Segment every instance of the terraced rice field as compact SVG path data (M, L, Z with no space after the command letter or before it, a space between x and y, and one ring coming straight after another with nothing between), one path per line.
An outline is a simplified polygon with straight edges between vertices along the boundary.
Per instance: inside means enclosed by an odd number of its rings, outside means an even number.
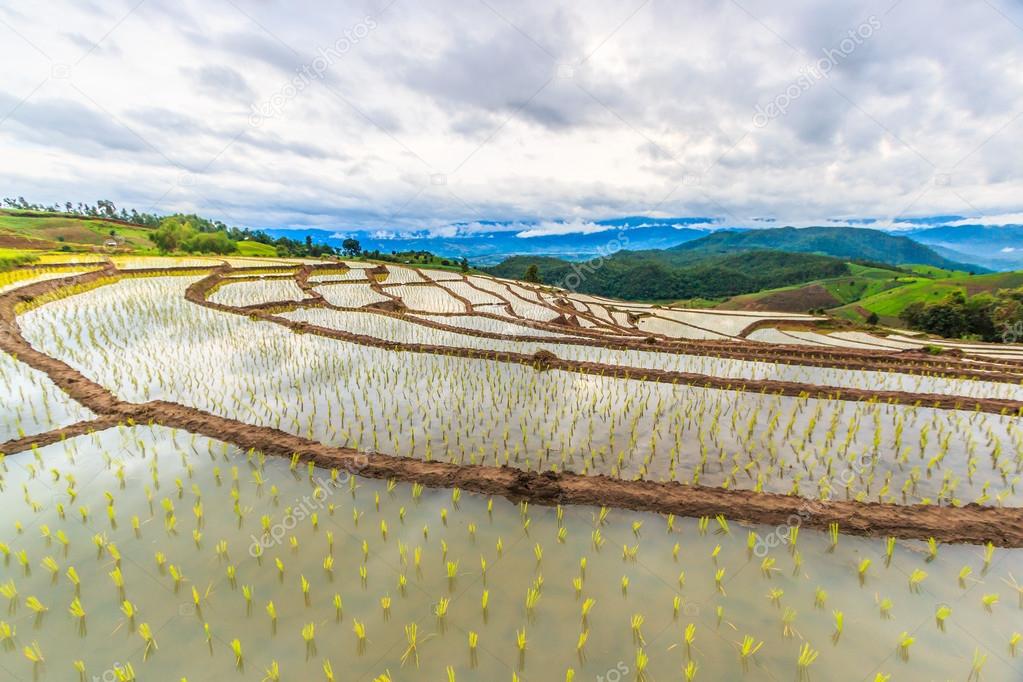
M0 671L6 679L329 680L843 680L1020 679L1023 603L1022 369L1010 349L955 344L961 353L934 355L912 338L817 332L807 316L690 311L630 304L478 276L354 262L245 273L260 264L189 260L110 263L52 273L17 271L0 291L0 453L0 606Z

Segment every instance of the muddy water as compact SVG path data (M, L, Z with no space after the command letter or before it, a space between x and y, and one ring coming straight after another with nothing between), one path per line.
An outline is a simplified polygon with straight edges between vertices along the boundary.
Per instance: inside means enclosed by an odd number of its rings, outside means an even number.
M71 400L53 384L47 376L17 361L14 357L0 351L0 443L68 425L94 416L89 410Z
M882 671L897 680L967 679L975 648L988 655L984 679L1009 680L1023 676L1022 659L1010 657L1008 641L1022 620L1012 576L1023 578L1023 552L997 549L985 574L982 548L948 545L929 563L921 543L899 543L887 567L883 541L842 537L833 551L827 534L800 532L795 546L803 562L797 572L787 529L757 527L753 551L747 549L747 529L732 521L727 535L713 518L702 535L697 521L675 520L671 532L664 516L611 512L600 525L598 509L565 509L522 509L497 498L488 514L488 499L439 490L413 495L412 487L367 480L323 484L317 496L306 469L187 434L158 427L119 428L5 458L0 535L13 552L0 566L0 584L14 580L21 604L2 618L17 629L17 650L0 652L0 671L9 679L33 680L33 668L19 649L37 640L47 661L34 671L39 680L76 680L72 660L85 660L88 679L114 679L113 664L130 662L141 679L262 679L271 660L279 661L282 680L323 680L322 661L329 658L338 680L369 680L389 669L394 680L440 680L450 665L460 680L486 679L561 680L570 666L578 679L636 679L636 647L649 656L649 679L678 679L688 658L681 634L689 622L697 627L691 655L699 668L697 679L796 679L798 651L804 640L821 653L810 669L812 679L869 680ZM145 644L120 612L120 594L108 574L115 567L110 549L97 553L95 534L116 544L127 597L154 631L157 645L143 662ZM87 611L85 634L66 611L75 591L63 573L71 564L81 577L81 600ZM765 643L743 676L736 645L747 634ZM594 598L584 658L576 654L582 600ZM419 624L419 669L411 656L402 667L406 624ZM266 513L271 529L261 563L250 556L250 544L262 538L261 516ZM904 662L895 651L904 630L917 638ZM531 615L525 607L526 595L542 575L541 595ZM23 601L32 594L51 609L38 620ZM943 602L953 609L942 633L935 625L934 611ZM204 520L198 547L193 536L196 498L201 499ZM229 643L236 638L242 643L244 672L237 671ZM328 530L333 532L333 579L324 568ZM832 610L844 611L845 631L835 644ZM361 652L352 628L355 619L365 624L368 638ZM306 623L315 623L315 655L299 632ZM918 568L928 574L916 594L909 589L909 575ZM580 596L571 585L584 556L588 560ZM51 555L61 567L54 581L40 562ZM276 635L264 606L272 598L279 614ZM174 506L176 532L168 531L164 499ZM636 613L644 616L639 644L629 623ZM526 628L527 650L520 658L515 632ZM864 557L873 561L861 585L856 567ZM468 631L480 635L476 657L469 655ZM964 564L974 571L962 588L956 578ZM451 600L442 621L434 611L442 597ZM878 601L892 599L890 619L882 618ZM108 520L106 492L113 497L116 527ZM170 563L186 576L176 593ZM783 615L793 608L790 637L783 634ZM1001 599L987 611L980 598L997 593ZM344 611L338 623L332 599L341 594ZM817 587L829 593L821 609L814 606ZM73 477L78 494L72 504L65 489ZM27 575L15 553L25 549L30 570ZM242 594L245 584L253 589L251 613ZM479 606L483 589L490 590L487 614ZM60 530L70 539L66 553L55 537ZM240 523L233 508L232 489L244 514ZM637 547L635 559L623 559L623 546ZM310 584L308 605L300 587L303 574ZM313 471L313 480L330 481L329 471ZM447 562L457 562L456 578L447 579ZM592 534L598 526L604 545L596 550ZM153 557L158 550L167 556L163 571ZM227 565L236 566L235 585L226 578ZM192 604L191 587L200 592L200 609ZM227 557L216 552L219 541L227 541ZM767 596L771 589L781 590L777 605ZM716 570L724 568L720 589L714 585ZM417 546L422 552L420 571L413 560ZM132 530L132 516L139 516L139 535ZM775 559L765 577L763 558ZM386 615L379 599L393 600ZM680 597L677 617L671 602Z

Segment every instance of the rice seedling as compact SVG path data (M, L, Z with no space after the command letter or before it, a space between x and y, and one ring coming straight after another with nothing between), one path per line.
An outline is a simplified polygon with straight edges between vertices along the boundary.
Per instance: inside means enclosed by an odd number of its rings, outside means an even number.
M899 635L898 642L898 653L900 658L905 661L909 661L909 650L911 646L915 641L915 638L911 636L905 631Z
M911 592L919 593L921 583L927 578L928 574L920 569L914 569L909 578L909 587Z
M982 654L979 649L974 649L971 667L968 681L976 680L980 680L982 670L987 661L987 654Z
M229 645L235 657L235 666L239 669L243 669L243 654L241 641L236 638L231 641Z
M144 661L152 651L158 649L152 630L148 623L142 622L138 627L138 633L144 642L145 646L143 656Z
M809 667L818 659L819 652L811 648L808 643L804 643L799 652L797 663L799 680L809 680Z
M935 615L936 624L939 630L944 631L945 627L945 621L948 619L952 612L951 607L943 604L937 607Z
M37 642L33 641L30 645L25 645L23 648L23 654L35 667L45 662L45 659Z
M748 671L750 661L753 657L764 645L763 641L758 642L751 636L745 635L741 643L737 643L741 663L744 672Z
M367 638L367 633L365 625L361 622L357 620L353 620L353 632L355 633L358 643L359 652L362 653L365 649Z
M15 639L17 629L5 621L0 621L0 646L2 646L5 651L10 651L16 648Z
M316 655L315 634L315 623L307 623L302 627L301 634L306 646L306 656L307 660L311 657Z

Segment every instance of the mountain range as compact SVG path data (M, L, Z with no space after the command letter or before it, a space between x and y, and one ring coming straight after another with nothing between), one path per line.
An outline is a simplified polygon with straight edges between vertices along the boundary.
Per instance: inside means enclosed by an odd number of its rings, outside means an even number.
M466 257L480 265L495 264L510 256L527 254L554 256L569 260L582 260L624 249L637 250L667 248L705 236L710 232L713 221L708 218L674 218L660 219L637 216L598 221L588 225L585 232L569 231L574 226L564 223L549 223L542 226L559 233L538 235L540 224L497 221L487 221L471 224L457 223L438 230L395 233L384 230L334 231L318 229L270 229L264 231L273 236L300 239L310 236L314 241L339 247L345 238L352 237L359 240L364 250L394 251L423 250L454 258Z
M901 230L877 230L873 219L843 220L857 227L827 225L820 227L775 227L771 218L757 221L760 227L732 227L713 217L661 218L630 216L587 223L491 221L460 223L409 232L382 230L266 229L274 237L305 238L339 247L346 237L358 238L364 249L386 252L422 250L453 258L469 258L474 265L489 266L515 255L548 256L570 261L581 261L622 250L638 251L670 248L712 235L735 234L744 237L718 237L723 247L763 248L818 253L886 262L916 262L963 270L1006 270L1023 268L1023 225L988 226L982 225L962 225L964 218L957 216L900 219ZM835 242L835 236L848 241L846 248ZM715 241L700 247L712 248ZM892 242L887 237L905 239Z
M1010 270L1023 268L1023 225L1004 225L996 226L974 225L957 225L933 227L913 230L902 233L915 241L929 246L940 254L950 259L976 263L992 270Z
M578 264L558 258L522 255L510 258L489 269L489 273L502 277L522 279L536 265L536 275L542 282L570 288L580 292L636 300L716 299L810 282L852 276L854 264L882 269L890 280L911 272L901 268L907 265L932 267L947 271L982 272L983 268L949 260L928 247L906 237L870 229L845 227L785 228L714 232L667 249L624 251Z

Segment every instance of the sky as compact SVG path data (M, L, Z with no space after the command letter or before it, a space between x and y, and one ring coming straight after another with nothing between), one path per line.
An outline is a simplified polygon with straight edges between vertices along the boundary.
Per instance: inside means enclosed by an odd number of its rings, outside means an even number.
M536 222L535 230L592 229L592 220L629 215L714 217L728 224L820 224L827 219L875 217L883 227L910 216L957 215L992 224L1009 222L1023 211L1023 4L1018 0L755 1L751 0L504 0L324 2L307 0L3 0L0 14L0 194L42 203L107 199L138 210L195 212L243 226L441 230L454 223L481 225L488 220Z

